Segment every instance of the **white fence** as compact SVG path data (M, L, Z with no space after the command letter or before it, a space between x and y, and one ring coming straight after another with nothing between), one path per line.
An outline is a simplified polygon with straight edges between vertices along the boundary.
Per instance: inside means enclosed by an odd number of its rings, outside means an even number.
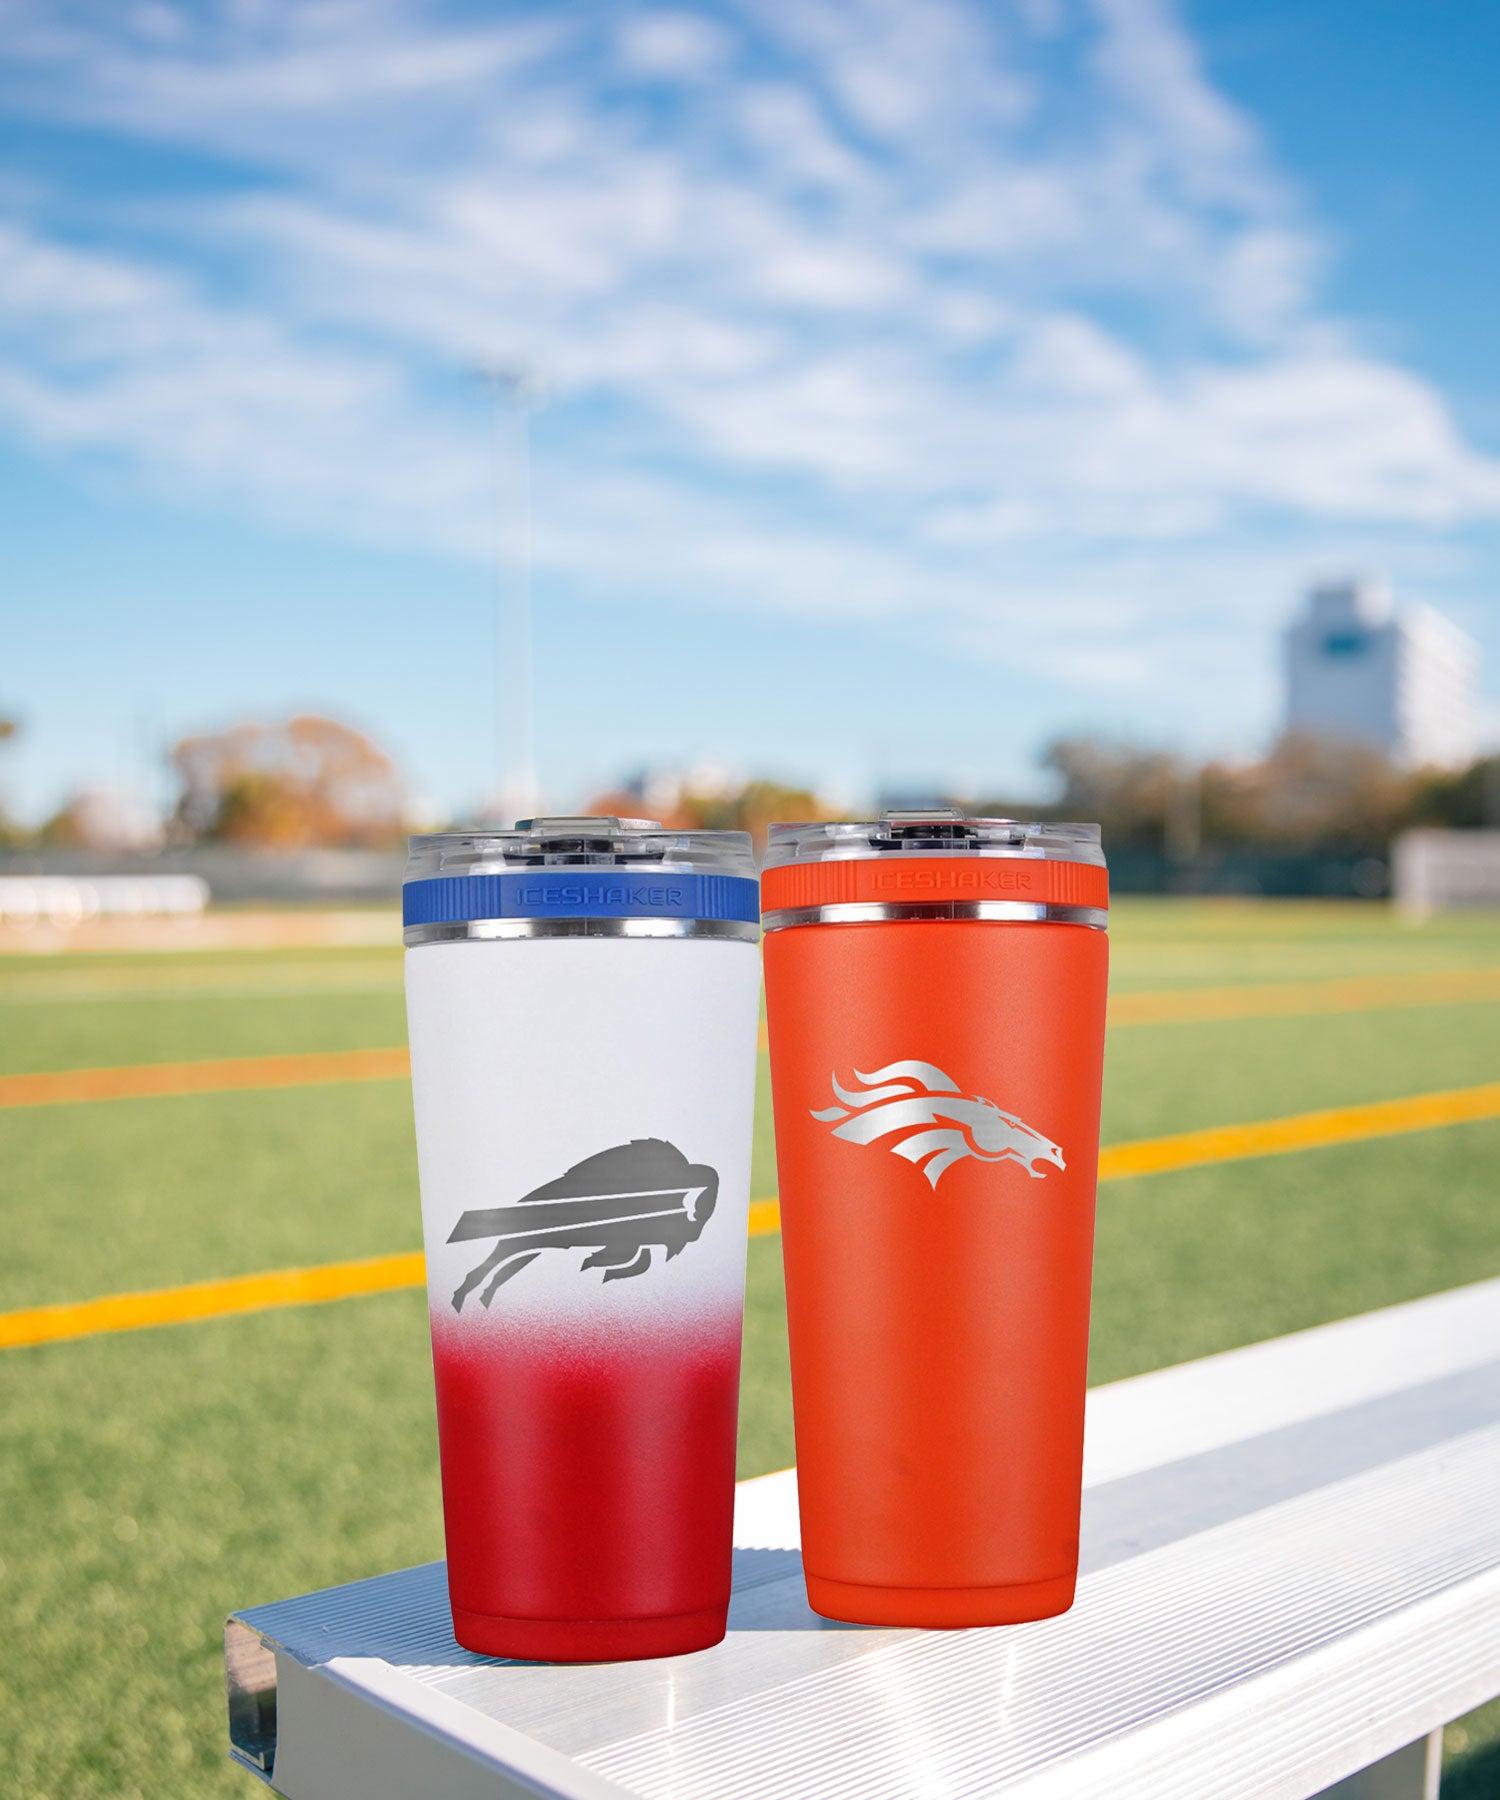
M285 853L259 853L231 846L213 844L175 847L137 856L54 846L39 850L0 850L0 883L12 880L30 883L60 878L93 886L122 879L155 883L170 877L190 875L206 882L216 905L324 906L330 903L399 905L405 853L332 848Z
M207 882L195 875L165 875L161 876L102 876L85 879L63 876L0 877L0 924L21 925L44 924L56 927L72 927L98 919L195 918L202 914L211 896Z
M1500 831L1423 829L1403 833L1393 846L1393 897L1400 910L1417 918L1445 908L1500 907Z

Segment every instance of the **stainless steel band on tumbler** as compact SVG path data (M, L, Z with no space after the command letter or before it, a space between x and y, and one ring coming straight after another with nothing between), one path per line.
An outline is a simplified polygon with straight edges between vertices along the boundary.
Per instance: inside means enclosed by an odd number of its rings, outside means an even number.
M836 903L823 906L779 909L762 914L762 928L766 933L785 928L816 924L844 924L886 921L953 920L992 920L1028 923L1066 923L1105 931L1108 924L1107 909L1058 904L1015 902L936 902L928 903Z
M755 943L761 929L751 922L730 920L649 918L493 919L451 922L433 922L403 927L403 942L408 948L433 942L526 939L556 937L625 938L629 939L704 938Z

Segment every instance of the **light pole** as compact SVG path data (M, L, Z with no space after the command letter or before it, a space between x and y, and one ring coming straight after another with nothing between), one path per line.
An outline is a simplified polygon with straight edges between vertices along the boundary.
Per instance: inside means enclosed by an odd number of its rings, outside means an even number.
M504 824L535 816L537 799L532 714L531 500L530 495L530 416L546 399L545 385L530 364L498 360L481 364L476 372L496 401L496 525L498 576L496 652L496 731L499 781L498 802ZM514 561L507 579L507 517L506 472L508 441L507 422L515 422Z

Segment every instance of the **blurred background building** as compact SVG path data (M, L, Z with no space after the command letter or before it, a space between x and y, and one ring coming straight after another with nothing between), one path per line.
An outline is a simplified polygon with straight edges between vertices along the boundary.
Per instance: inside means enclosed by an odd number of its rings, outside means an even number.
M1304 612L1286 633L1287 732L1365 745L1404 768L1455 768L1472 762L1478 749L1475 699L1479 665L1479 646L1443 616L1427 606L1395 608L1388 588L1372 580L1347 579L1316 586L1308 593Z

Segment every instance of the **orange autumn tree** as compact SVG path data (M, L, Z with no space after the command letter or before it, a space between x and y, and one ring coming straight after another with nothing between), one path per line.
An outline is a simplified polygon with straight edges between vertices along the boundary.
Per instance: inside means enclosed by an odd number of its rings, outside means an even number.
M181 835L263 850L293 851L316 847L385 848L401 841L403 788L391 759L359 731L330 719L305 714L280 724L245 723L224 731L184 739L172 750L172 762L182 786L176 816Z

